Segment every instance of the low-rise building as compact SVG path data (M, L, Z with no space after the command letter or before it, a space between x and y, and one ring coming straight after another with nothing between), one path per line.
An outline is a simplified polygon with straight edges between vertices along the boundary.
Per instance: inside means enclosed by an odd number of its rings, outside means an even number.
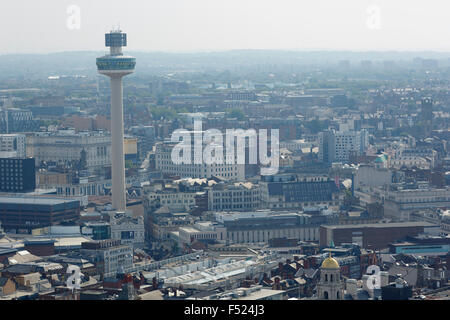
M61 165L70 165L74 163L79 163L83 152L85 153L86 167L90 170L99 169L105 166L111 165L111 136L102 131L80 132L77 133L73 130L62 130L55 132L35 133L31 140L31 147L38 167L42 162L51 163L55 163Z
M131 246L122 244L120 239L112 239L110 240L104 240L85 242L83 243L80 251L83 256L96 266L98 272L105 277L113 275L133 267L133 250Z
M20 231L31 232L31 229L45 227L53 225L57 225L65 221L77 220L80 216L80 201L68 198L44 196L14 195L0 195L0 220L4 229L7 230L14 229Z
M226 229L221 224L215 223L208 221L203 221L201 222L196 222L191 226L181 227L178 229L179 241L181 245L189 245L195 241L216 242L220 242L224 243L226 239Z
M166 240L170 238L173 231L177 231L180 227L189 226L195 222L196 218L192 216L187 213L172 213L168 211L160 212L164 210L160 210L160 211L152 213L146 212L144 219L146 234L147 239L162 240Z
M214 212L216 221L222 224L226 229L227 235L226 239L231 242L236 243L264 243L268 244L270 239L277 238L286 238L310 241L319 241L319 229L320 225L328 222L327 216L322 216L318 215L314 216L305 214L295 211L282 211L260 210L259 211L243 212Z
M341 200L338 188L335 181L325 176L306 176L302 177L291 174L282 174L265 177L260 183L261 191L262 206L271 209L281 209L300 208L318 206L338 207Z
M135 248L143 248L145 240L145 235L144 218L140 216L136 218L130 216L123 213L118 213L113 215L112 215L110 223L111 233L111 238L121 240L121 243L129 245Z
M177 189L165 189L163 190L151 191L146 194L150 206L159 207L167 207L174 210L189 210L195 206L195 197L197 196L197 192L181 192Z
M261 285L257 285L249 288L239 288L225 291L221 293L212 293L209 295L195 295L186 299L187 300L283 300L287 293L283 290L274 290L270 288L265 288Z
M354 174L353 179L353 186L354 190L358 190L361 186L370 187L381 187L392 183L392 172L385 168L381 168L371 165L359 165Z
M403 189L398 188L396 189L390 189L379 193L384 201L384 216L403 221L410 221L410 214L415 211L434 208L445 208L450 207L450 187L442 188L423 187L425 188Z
M0 277L0 296L9 295L13 294L16 290L16 286L13 280L9 278L4 277Z
M213 211L249 211L259 209L261 205L261 190L259 186L249 182L244 183L240 182L230 184L220 183L214 185L208 189L208 210Z
M188 155L188 163L182 164L175 164L172 159L172 150L178 144L171 142L166 142L162 143L157 143L155 152L156 158L156 169L167 175L177 176L182 178L186 177L197 178L210 178L213 176L220 176L226 179L233 180L245 180L245 166L236 164L218 164L216 163L208 164L203 161L199 164L194 163L194 155ZM194 147L192 147L191 149L193 154Z
M395 241L406 239L409 236L414 236L432 231L436 226L426 222L400 222L396 223L377 223L367 224L345 225L324 225L320 226L320 246L325 247L332 243L336 245L340 245L344 243L354 243L363 248L378 250L388 248L389 244Z

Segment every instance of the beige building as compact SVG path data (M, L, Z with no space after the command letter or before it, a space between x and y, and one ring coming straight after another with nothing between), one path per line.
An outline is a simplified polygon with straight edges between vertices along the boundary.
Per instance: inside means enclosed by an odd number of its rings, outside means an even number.
M176 190L171 191L169 190L161 190L159 191L152 191L147 193L146 196L148 200L150 205L160 206L175 210L189 210L195 206L195 198L197 194L196 192L180 192Z
M23 134L0 134L0 157L11 157L22 158L26 156L26 136Z
M247 211L259 209L261 205L261 190L259 186L250 182L244 183L240 182L229 184L216 184L208 189L208 210L213 211Z
M316 287L317 291L317 298L321 300L342 300L344 297L344 282L342 277L340 268L339 264L336 259L332 258L330 253L330 256L323 261L320 270L320 278L319 282Z
M178 229L179 235L179 240L180 244L189 244L195 241L211 241L226 242L226 230L221 224L214 223L207 221L203 222L198 222L191 226L181 227Z
M236 164L225 164L227 163L219 164L214 163L212 164L207 164L203 162L200 164L194 164L194 156L190 157L190 163L186 164L175 164L172 160L172 150L177 143L166 142L164 143L157 143L155 152L156 160L156 169L161 171L164 174L178 176L182 178L186 177L197 178L210 178L213 176L219 176L231 180L237 180L241 181L245 179L245 166Z
M35 133L31 140L33 155L38 166L42 162L55 162L62 165L79 162L82 151L86 151L86 160L88 169L100 168L111 165L111 137L107 134L101 131L95 132L83 132L77 133L73 130L67 130L55 132Z

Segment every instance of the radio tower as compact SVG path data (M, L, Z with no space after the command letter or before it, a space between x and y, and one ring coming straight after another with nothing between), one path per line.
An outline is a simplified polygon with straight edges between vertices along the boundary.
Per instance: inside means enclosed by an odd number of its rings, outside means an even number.
M110 53L102 57L97 58L96 62L99 73L110 77L111 87L111 130L112 152L112 208L118 211L125 212L126 208L125 172L124 149L123 105L123 94L122 77L134 72L136 62L134 57L123 55L122 48L127 45L127 36L118 29L105 34L105 46L110 48Z

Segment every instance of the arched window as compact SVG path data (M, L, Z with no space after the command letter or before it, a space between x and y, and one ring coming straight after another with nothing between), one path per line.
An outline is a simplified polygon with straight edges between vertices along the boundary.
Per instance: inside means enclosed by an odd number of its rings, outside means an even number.
M326 291L324 291L324 299L327 300L329 299L328 294L328 292Z
M337 299L340 299L340 295L338 290L337 295Z
M329 275L325 274L325 282L329 281L328 280L328 276Z
M333 275L331 273L330 278L330 282L333 282Z

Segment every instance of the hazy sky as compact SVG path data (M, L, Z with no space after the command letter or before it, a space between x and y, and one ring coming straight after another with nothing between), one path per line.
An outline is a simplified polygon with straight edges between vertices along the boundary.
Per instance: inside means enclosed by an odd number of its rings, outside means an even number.
M0 53L34 53L104 49L104 34L119 22L123 30L128 33L128 50L151 51L192 51L246 49L292 49L309 50L313 49L364 50L427 50L450 51L450 1L443 0L243 0L51 0L2 0L0 12L1 40Z

